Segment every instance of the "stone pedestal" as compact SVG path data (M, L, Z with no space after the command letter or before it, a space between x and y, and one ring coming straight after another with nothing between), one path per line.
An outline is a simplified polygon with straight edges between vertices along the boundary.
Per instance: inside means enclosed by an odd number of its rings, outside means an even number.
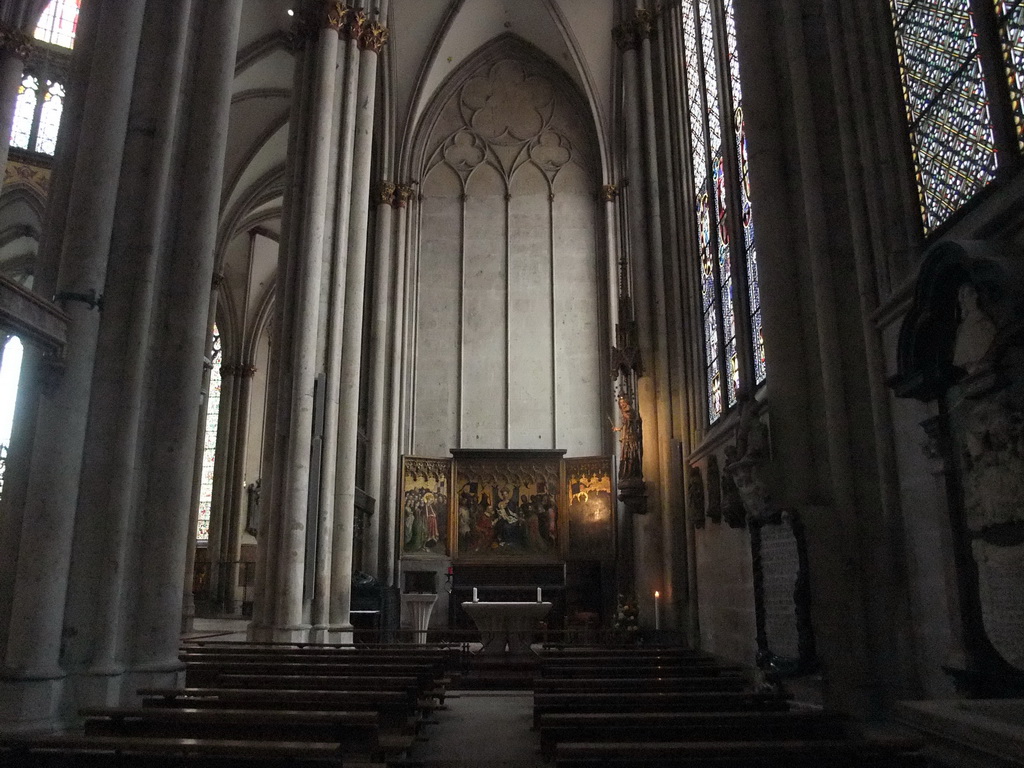
M414 634L414 643L425 645L430 616L437 599L437 594L412 593L402 595L403 611L410 621Z
M545 617L551 610L552 602L463 602L462 607L473 620L480 631L483 646L480 652L486 654L504 654L507 645L509 655L517 655L526 654L530 647L530 634L539 620Z

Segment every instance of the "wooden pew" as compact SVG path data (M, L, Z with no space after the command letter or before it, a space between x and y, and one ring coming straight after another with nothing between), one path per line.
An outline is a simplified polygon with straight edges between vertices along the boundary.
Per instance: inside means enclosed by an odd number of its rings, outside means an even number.
M641 764L645 768L923 768L928 764L922 754L850 739L696 742L633 742L615 743L575 742L559 744L556 749L556 768L632 768Z
M222 662L205 661L186 663L186 685L192 687L215 683L220 676L228 674L255 675L287 675L316 677L331 676L367 676L378 677L399 676L416 678L419 684L425 687L438 687L446 682L442 674L428 665L406 664L370 664L323 662L317 663L282 663L257 661L251 662Z
M749 689L750 683L746 677L738 675L725 675L708 677L694 676L663 677L643 678L534 678L534 693L632 691L640 689L651 691L737 691Z
M64 734L44 737L6 737L0 741L0 762L7 768L135 768L139 766L155 768L340 768L343 760L336 743L302 742L246 741L217 739L159 738L130 738ZM355 763L347 761L344 768L355 768Z
M94 708L82 710L84 735L135 738L183 738L243 741L274 741L336 743L340 754L379 760L390 754L399 754L411 747L413 736L380 730L376 711L318 711L188 708Z
M637 679L657 677L701 677L723 675L743 675L745 670L737 666L695 666L630 664L626 665L568 666L564 667L543 665L540 669L540 677L561 678L628 678Z
M202 708L304 710L327 711L356 709L376 711L381 728L415 734L420 719L417 714L423 707L414 689L404 690L311 690L289 689L213 688L178 689L174 688L149 688L139 690L144 708Z
M538 727L542 716L546 714L587 713L620 713L640 711L655 712L744 711L782 711L788 708L787 699L775 694L728 691L710 692L650 692L640 690L629 692L534 693L534 726Z
M837 714L815 711L739 712L646 712L545 714L540 717L539 726L542 754L548 759L554 757L556 743L567 742L705 741L838 739L847 737L847 719Z

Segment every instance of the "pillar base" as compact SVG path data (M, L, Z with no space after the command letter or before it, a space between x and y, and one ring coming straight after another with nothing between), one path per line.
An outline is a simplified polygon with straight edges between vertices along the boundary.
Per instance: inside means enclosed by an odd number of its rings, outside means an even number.
M352 625L349 622L335 627L331 627L328 632L329 642L337 644L352 644L354 641L354 634Z
M310 633L311 625L303 624L280 627L273 627L271 630L272 639L274 642L295 643L305 643L310 641L309 637Z
M0 733L8 734L21 733L46 732L63 729L66 725L61 707L64 691L66 678L62 676L42 679L19 679L15 677L0 677Z
M330 628L325 625L314 625L309 632L309 642L312 643L322 644L331 643L330 634Z
M124 681L125 667L119 666L106 669L91 669L75 676L73 682L76 694L75 698L78 707L111 707L120 705Z
M260 625L250 622L247 631L247 638L248 642L259 643L273 642L273 633L272 628L266 625Z

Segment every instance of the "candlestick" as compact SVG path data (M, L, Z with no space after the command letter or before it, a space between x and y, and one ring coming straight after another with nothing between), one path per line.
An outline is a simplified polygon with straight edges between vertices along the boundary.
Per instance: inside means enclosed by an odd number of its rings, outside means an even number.
M656 590L654 593L654 618L655 630L660 630L660 592Z
M472 598L473 602L478 602L478 592L476 587L474 587L473 590Z
M537 602L542 602L542 589L541 587L537 587Z

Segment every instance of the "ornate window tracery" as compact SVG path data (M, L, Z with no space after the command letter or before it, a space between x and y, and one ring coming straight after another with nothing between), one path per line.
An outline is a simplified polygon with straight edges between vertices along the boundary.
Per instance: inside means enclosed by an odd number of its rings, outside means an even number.
M732 0L681 0L682 33L686 74L686 96L690 125L690 151L700 270L708 418L712 424L737 402L740 387L762 384L767 374L761 328L760 296L741 91Z

